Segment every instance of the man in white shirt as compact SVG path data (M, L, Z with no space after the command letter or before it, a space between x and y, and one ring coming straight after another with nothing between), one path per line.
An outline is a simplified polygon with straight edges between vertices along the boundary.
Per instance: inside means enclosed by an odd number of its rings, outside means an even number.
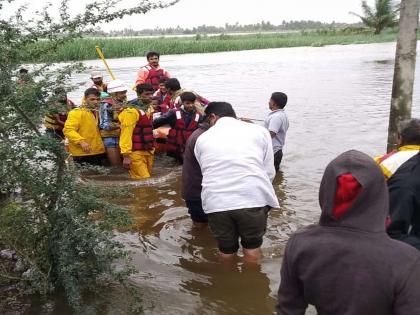
M264 123L265 127L269 130L272 140L274 156L274 164L276 172L278 171L283 155L283 147L285 143L286 133L289 127L289 122L286 114L284 108L287 103L287 94L280 92L274 92L271 96L269 103L269 108L271 112L267 117Z
M210 227L218 243L221 259L232 259L236 254L239 248L239 237L243 248L244 259L248 261L258 261L261 257L261 247L266 229L268 211L272 208L278 208L279 204L271 182L275 175L272 144L269 132L263 127L237 120L235 112L229 103L221 102L212 102L205 108L205 113L212 127L198 138L194 152L203 174L202 189L202 198L203 208L208 217Z

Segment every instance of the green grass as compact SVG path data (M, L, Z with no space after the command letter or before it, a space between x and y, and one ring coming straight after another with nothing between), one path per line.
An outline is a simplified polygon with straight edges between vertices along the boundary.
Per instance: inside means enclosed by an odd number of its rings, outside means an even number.
M241 35L225 35L215 36L197 35L191 38L170 38L166 37L150 38L89 38L79 39L60 47L57 51L45 56L42 60L28 60L28 62L51 62L98 59L95 49L95 45L99 45L107 58L117 58L143 56L149 51L157 51L164 55L171 54L203 53L275 48L309 46L318 47L336 44L356 44L390 42L396 40L396 31L391 29L385 31L379 35L374 35L369 30L361 29L325 29L327 30L304 31L292 33L259 34ZM36 43L31 49L43 49L49 42L44 41Z

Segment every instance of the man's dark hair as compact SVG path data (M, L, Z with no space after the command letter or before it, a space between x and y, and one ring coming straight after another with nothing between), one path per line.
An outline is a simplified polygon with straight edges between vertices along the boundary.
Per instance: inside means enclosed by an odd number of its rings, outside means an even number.
M401 138L403 146L404 145L420 145L420 119L412 118L414 119L407 120L400 122L399 127L399 134Z
M205 110L205 114L206 116L210 116L211 114L215 114L216 116L223 117L229 117L236 118L236 114L231 104L226 102L211 102L206 106Z
M166 83L166 81L169 79L166 77L161 77L159 80L159 84Z
M182 102L186 101L195 102L196 98L197 98L195 94L191 92L185 92L180 95L180 97Z
M27 69L23 68L22 68L20 69L19 70L19 74L28 74L29 71Z
M146 91L153 92L154 92L153 86L151 84L147 83L143 83L136 86L136 91L138 95L139 95Z
M281 109L282 109L286 106L287 102L288 99L286 94L281 92L273 92L271 96L271 100Z
M170 78L165 82L165 86L168 90L173 91L177 91L181 89L181 86L179 80L175 78Z
M158 56L156 57L160 58L160 54L158 52L152 51L150 52L148 52L146 56L147 60L150 60L148 59L154 56Z
M94 95L98 97L100 97L101 93L100 92L97 88L89 88L85 90L84 95L86 98L89 95Z

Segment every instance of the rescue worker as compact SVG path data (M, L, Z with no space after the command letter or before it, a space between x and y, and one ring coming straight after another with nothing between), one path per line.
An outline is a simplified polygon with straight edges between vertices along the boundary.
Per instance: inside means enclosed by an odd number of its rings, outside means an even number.
M153 109L150 102L154 92L152 85L146 83L137 85L136 89L138 97L137 100L130 101L129 107L124 109L119 116L121 132L120 139L120 146L123 157L123 166L129 170L130 177L133 179L143 179L151 176L154 159L154 151L155 143L153 135L152 119Z
M120 128L119 123L118 116L127 104L127 88L123 81L119 80L113 80L108 83L108 91L110 98L105 98L101 104L100 109L100 123L99 125L101 134L106 151L108 160L111 166L116 166L121 165L121 155L119 145Z
M383 176L379 168L371 158L362 152L353 150L344 153L336 158L327 166L322 179L319 192L319 200L322 211L318 224L309 226L293 234L287 243L281 269L281 281L278 294L277 314L305 314L308 305L314 305L317 314L328 315L349 314L372 315L420 314L420 253L406 244L390 239L385 231L385 222L389 207L388 198L388 190Z
M413 119L401 122L399 126L399 140L398 149L390 153L375 159L381 168L386 178L390 197L390 214L387 228L387 232L390 237L404 242L411 245L420 250L420 119Z
M107 84L103 82L103 76L101 72L97 71L93 71L91 74L91 79L93 83L94 84L90 87L96 88L101 92L107 92Z
M191 92L195 94L196 98L194 102L195 108L200 114L204 114L204 108L209 102L208 100L193 91L189 91L185 89L182 89L179 80L175 78L170 78L165 82L165 86L170 96L171 97L166 99L164 104L161 105L167 104L168 109L180 108L182 105L182 101L180 96L185 92Z
M76 163L86 163L94 165L101 165L105 150L99 130L99 117L98 113L100 100L100 93L98 89L92 88L88 88L84 93L85 103L80 107L74 109L68 113L68 117L65 123L63 131L64 135L69 141L69 151Z
M73 109L74 109L75 105L69 98L68 100L65 90L61 88L57 88L54 92L54 97L55 99L54 106L49 113L45 116L44 121L44 125L46 128L46 134L50 137L54 138L58 140L64 140L63 128L66 120L67 120L67 113Z
M160 54L157 52L152 51L152 52L147 53L146 57L148 62L148 64L144 66L139 69L137 78L135 83L135 87L136 86L143 83L148 83L152 85L155 91L158 90L159 86L160 79L164 78L170 78L170 73L163 68L161 68L159 64Z
M159 97L155 96L152 96L151 101L151 106L152 106L154 111L153 115L153 119L155 119L161 116L162 114L160 110L159 103Z
M33 79L29 73L29 72L26 68L22 68L20 69L19 69L17 81L18 85L22 87L29 83L34 83Z
M166 125L170 125L171 128L168 134L166 147L168 155L174 157L181 165L183 162L183 155L186 142L191 134L198 128L198 124L202 121L203 117L195 108L196 95L191 92L185 92L180 95L180 99L182 100L182 107L175 109L171 109L170 111L153 121L154 129Z
M157 91L156 90L153 96L156 97L158 97L159 103L159 105L165 103L165 102L168 103L167 99L168 100L170 100L170 96L166 88L165 84L168 79L165 77L164 77L159 80L159 87Z

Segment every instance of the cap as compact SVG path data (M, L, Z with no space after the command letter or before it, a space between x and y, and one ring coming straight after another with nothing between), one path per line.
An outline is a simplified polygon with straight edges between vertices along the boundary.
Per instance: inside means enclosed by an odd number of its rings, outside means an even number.
M113 93L118 92L127 91L127 88L125 84L122 80L121 80L118 79L110 81L107 85L107 92L109 93Z
M94 71L91 73L91 77L92 79L97 78L103 78L103 76L101 72L99 71Z

